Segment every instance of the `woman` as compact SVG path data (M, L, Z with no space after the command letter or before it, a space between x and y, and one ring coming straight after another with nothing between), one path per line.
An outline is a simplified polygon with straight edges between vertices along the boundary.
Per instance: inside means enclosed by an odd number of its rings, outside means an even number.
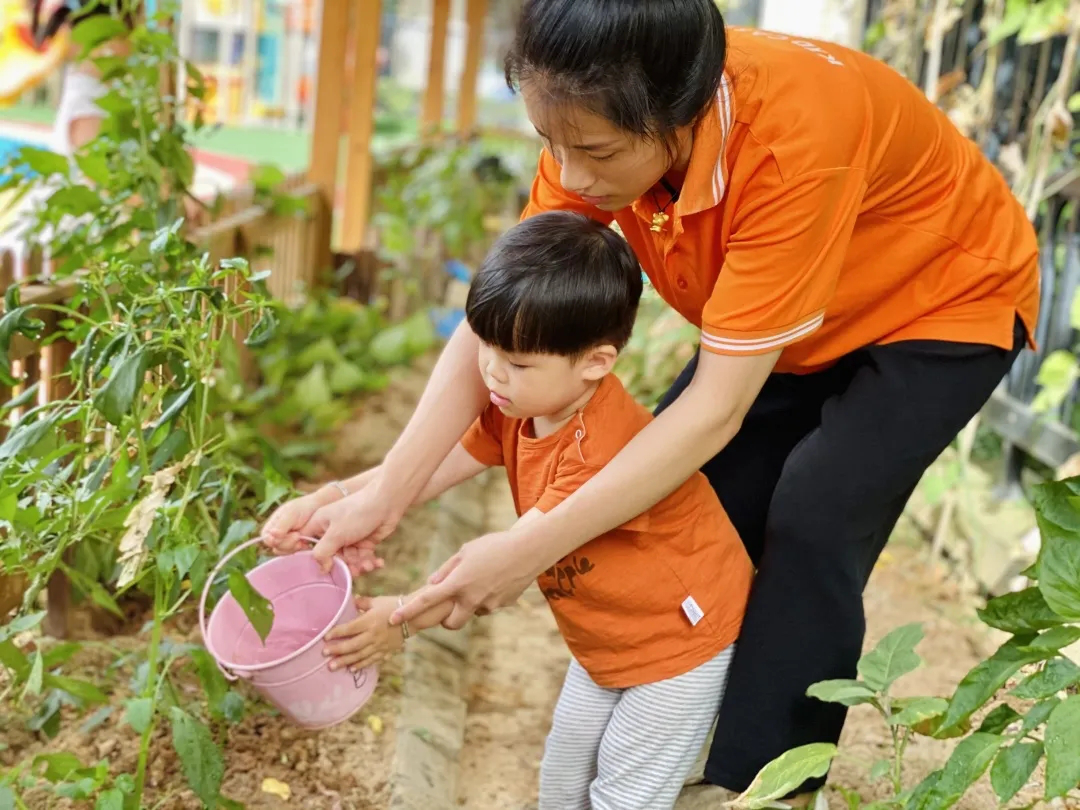
M587 540L637 516L701 468L709 478L759 569L706 770L708 783L740 792L764 764L795 745L838 740L846 709L805 697L807 686L823 679L853 677L865 630L862 593L874 563L922 473L985 402L1031 334L1037 318L1036 235L1000 175L918 90L888 66L842 47L758 31L726 29L712 0L527 0L506 67L545 146L525 216L560 207L619 224L663 299L701 328L700 351L663 400L657 418L590 482L534 523L479 538L464 547L394 619L411 618L435 603L454 602L447 626L460 627L471 614L512 603L535 576ZM267 529L272 535L297 530L321 534L320 555L360 548L386 538L411 500L489 399L475 364L476 338L464 327L450 340L409 425L377 473L326 490Z

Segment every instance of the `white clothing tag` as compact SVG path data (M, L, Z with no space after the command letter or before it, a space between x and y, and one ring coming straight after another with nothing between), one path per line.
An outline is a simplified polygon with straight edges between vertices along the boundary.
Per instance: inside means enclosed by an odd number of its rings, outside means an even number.
M690 622L692 626L696 626L704 616L703 612L692 596L688 596L682 603L681 607Z

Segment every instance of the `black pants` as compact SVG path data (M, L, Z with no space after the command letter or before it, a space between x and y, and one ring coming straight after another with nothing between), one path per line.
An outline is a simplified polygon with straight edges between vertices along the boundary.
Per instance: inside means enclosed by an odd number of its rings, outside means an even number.
M838 742L847 709L806 697L807 687L820 680L855 677L865 631L862 593L876 561L922 474L986 401L1023 346L1026 332L1018 319L1012 352L984 345L926 341L909 341L859 350L825 371L807 375L774 374L769 378L733 440L703 468L758 569L705 772L707 782L742 792L763 766L787 750L811 742ZM695 356L657 407L658 413L685 389L697 368ZM816 789L823 781L804 785L802 790Z

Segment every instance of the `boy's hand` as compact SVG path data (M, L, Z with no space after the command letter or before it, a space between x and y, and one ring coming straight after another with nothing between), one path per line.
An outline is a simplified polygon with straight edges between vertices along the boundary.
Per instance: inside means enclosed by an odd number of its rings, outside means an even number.
M329 666L332 671L348 666L352 672L380 662L403 647L405 640L401 626L389 626L389 618L398 605L397 597L356 597L356 606L362 613L357 619L334 628L327 634L324 654L333 656Z

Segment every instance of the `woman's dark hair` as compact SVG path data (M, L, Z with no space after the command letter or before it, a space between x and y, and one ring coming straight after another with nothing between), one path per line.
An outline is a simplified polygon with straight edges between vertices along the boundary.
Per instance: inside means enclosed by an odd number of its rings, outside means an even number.
M574 357L603 344L623 348L630 337L643 287L641 269L629 244L613 230L582 215L565 211L552 211L529 218L507 231L493 246L472 283L466 302L466 316L470 326L482 342L508 352L528 354L535 353Z
M708 110L719 89L725 64L726 42L723 19L713 0L525 0L514 40L505 61L506 79L511 89L518 89L523 82L538 81L554 103L573 103L607 119L622 130L646 138L655 138L670 147L676 129L693 124Z
M54 36L66 23L73 27L84 20L94 16L109 15L121 20L129 30L134 28L136 12L140 4L138 0L128 0L121 2L114 0L69 0L52 12L47 19L42 16L44 0L30 0L31 20L30 28L36 45L40 47Z

